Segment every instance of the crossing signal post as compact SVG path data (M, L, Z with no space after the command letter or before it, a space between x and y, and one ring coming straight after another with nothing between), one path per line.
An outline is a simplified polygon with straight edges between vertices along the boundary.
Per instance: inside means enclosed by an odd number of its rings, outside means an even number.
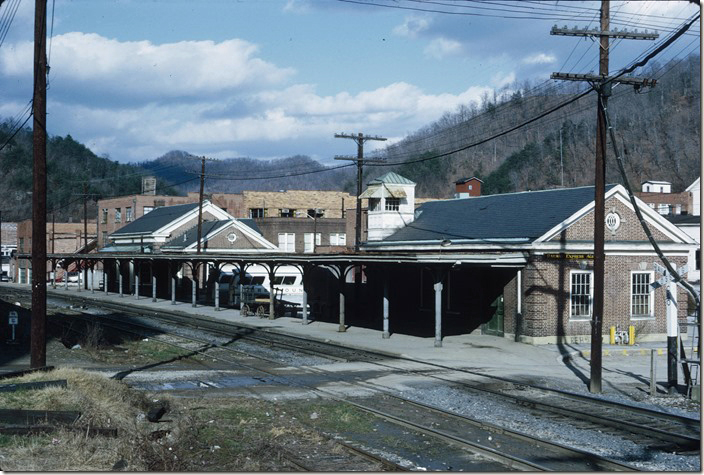
M606 122L605 113L613 82L631 84L638 88L647 85L655 86L655 81L638 78L609 77L609 38L653 40L659 36L655 33L645 33L610 30L609 0L601 0L600 29L575 29L553 27L550 34L566 36L598 37L600 49L598 76L585 74L555 73L551 75L551 79L583 81L591 82L598 95L595 170L594 250L594 289L591 340L591 369L589 390L593 393L602 393L602 340L604 297L604 266L605 262L604 241L605 207L605 163L606 141Z
M668 349L667 353L668 361L667 365L668 371L668 390L671 394L677 390L678 378L677 364L678 340L679 333L677 291L677 284L675 280L675 276L671 275L666 268L655 262L653 265L656 272L663 276L651 285L652 290L665 286L666 288L666 320ZM680 278L688 272L688 267L685 265L675 270ZM686 364L682 364L685 372L685 378L688 382L690 377L688 373L689 370Z

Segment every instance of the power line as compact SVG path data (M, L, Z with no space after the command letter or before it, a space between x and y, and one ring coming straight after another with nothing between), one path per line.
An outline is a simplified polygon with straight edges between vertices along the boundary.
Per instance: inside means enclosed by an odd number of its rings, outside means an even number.
M6 37L12 23L14 19L19 6L20 0L10 0L10 3L3 13L2 17L0 17L0 45L1 47ZM0 7L2 4L0 1Z

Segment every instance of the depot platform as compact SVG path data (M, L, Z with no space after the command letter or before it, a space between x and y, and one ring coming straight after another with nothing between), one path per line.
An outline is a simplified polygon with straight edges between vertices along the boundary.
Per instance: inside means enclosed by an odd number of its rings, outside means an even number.
M351 326L341 333L337 323L310 321L304 325L301 318L281 317L271 320L254 316L243 317L237 309L221 309L216 311L214 307L200 304L193 308L192 303L159 299L155 302L149 297L136 298L132 295L123 295L86 290L78 291L76 287L48 289L46 297L70 298L85 305L107 303L146 311L198 316L236 323L237 325L355 348L453 368L470 370L482 374L520 379L537 384L558 380L564 387L587 388L589 384L591 346L587 344L565 344L531 345L500 337L475 334L452 335L443 338L441 347L434 346L434 337L420 337L395 333L384 339L380 330ZM658 393L667 394L667 354L665 342L634 344L633 346L602 344L602 391L606 393L639 390L645 393L649 390L651 375L651 358L654 362ZM28 291L28 285L2 284L19 290ZM684 384L681 365L678 369L680 384Z

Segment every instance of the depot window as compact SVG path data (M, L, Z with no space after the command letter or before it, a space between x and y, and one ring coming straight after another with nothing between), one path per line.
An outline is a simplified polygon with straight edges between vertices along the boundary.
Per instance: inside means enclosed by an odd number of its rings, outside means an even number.
M650 285L653 280L653 272L631 272L631 318L636 319L646 319L653 318L653 291Z
M570 318L575 320L584 319L590 319L592 314L592 302L593 298L592 277L593 272L577 271L570 272Z

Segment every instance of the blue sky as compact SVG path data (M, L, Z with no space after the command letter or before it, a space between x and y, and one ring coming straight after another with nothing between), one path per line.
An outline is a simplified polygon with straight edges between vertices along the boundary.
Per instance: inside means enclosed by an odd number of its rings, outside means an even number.
M506 2L362 0L358 3L324 0L49 0L48 14L53 27L50 42L50 89L48 93L48 129L51 135L71 135L99 154L121 162L149 161L173 149L218 158L248 157L267 159L303 154L329 164L335 155L355 154L353 142L334 138L334 133L364 133L398 140L450 112L500 88L512 88L526 80L542 83L553 71L586 72L596 70L597 45L589 39L549 35L551 25L598 26L598 2ZM20 118L31 97L33 18L34 0L6 0L0 7L0 17L20 2L0 51L0 119ZM611 1L612 22L618 27L659 29L662 37L698 10L688 1ZM623 41L612 44L611 71L625 65L654 44L649 41ZM687 35L666 51L662 59L699 51L698 28L695 35ZM368 142L368 147L383 146L384 142Z

